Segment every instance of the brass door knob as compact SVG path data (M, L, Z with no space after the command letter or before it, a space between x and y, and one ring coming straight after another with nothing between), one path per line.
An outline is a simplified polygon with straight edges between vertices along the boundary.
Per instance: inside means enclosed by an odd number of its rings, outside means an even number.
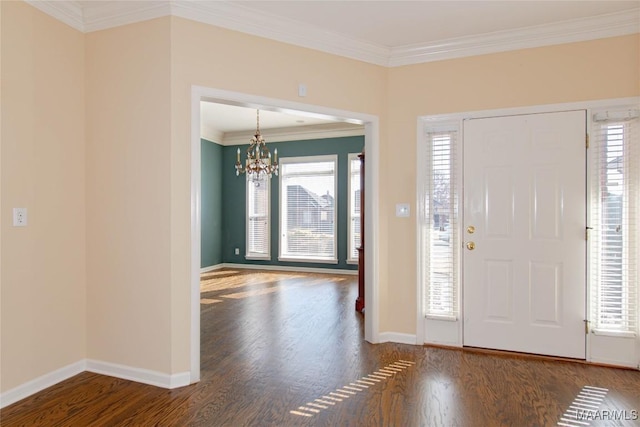
M475 248L475 243L471 241L466 243L466 246L468 250L474 250Z
M475 227L472 225L471 225L467 227L467 233L472 234L475 232Z

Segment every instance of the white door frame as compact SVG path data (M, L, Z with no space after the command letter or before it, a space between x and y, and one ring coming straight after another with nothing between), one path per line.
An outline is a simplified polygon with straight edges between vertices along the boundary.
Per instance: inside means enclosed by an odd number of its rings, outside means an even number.
M206 99L210 101L278 111L294 110L326 116L353 123L364 124L365 130L366 169L365 184L367 195L365 202L366 217L365 226L366 238L365 265L365 292L367 300L367 309L364 324L365 340L372 343L379 343L379 301L378 297L379 277L379 249L378 241L379 217L379 116L266 97L193 85L191 91L191 159L190 163L191 177L191 271L190 290L191 294L190 339L190 382L194 383L200 380L200 285L201 199L201 145L200 124L201 118L200 101Z
M421 184L426 178L421 164L423 147L428 143L425 128L430 125L435 126L442 123L458 123L458 145L464 140L462 121L466 119L483 118L576 110L587 110L587 133L591 127L591 111L595 110L640 104L640 97L622 98L530 106L489 110L472 111L448 114L421 116L417 118L417 131L416 164L417 169L416 204L420 201ZM429 328L433 329L430 334L435 331L436 340L425 340L424 296L419 269L422 249L420 239L416 240L416 265L418 270L416 286L417 304L416 335L418 344L428 343L459 347L463 346L462 306L464 299L460 282L458 286L459 304L458 319L451 321L429 320ZM592 358L592 350L597 349L604 345L598 337L594 338L593 334L586 334L586 361L598 361L597 357ZM591 287L590 278L587 274L586 304L591 300ZM416 215L416 231L420 225L420 217ZM587 320L590 320L590 310L587 304L586 311ZM587 255L587 271L589 271L589 259ZM461 172L462 160L458 168ZM586 203L590 203L588 193ZM458 190L461 191L460 183ZM639 345L640 339L637 339Z

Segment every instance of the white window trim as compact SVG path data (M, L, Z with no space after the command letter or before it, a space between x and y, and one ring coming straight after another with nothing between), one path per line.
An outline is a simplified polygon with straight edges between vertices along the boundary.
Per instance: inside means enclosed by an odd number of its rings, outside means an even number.
M338 236L337 231L338 193L338 155L319 155L317 156L281 157L280 160L281 170L280 175L281 177L279 185L279 230L280 234L279 243L279 253L278 260L288 262L320 263L329 264L338 264L337 251L337 240ZM301 163L328 162L330 161L334 163L334 215L333 228L334 238L333 253L331 257L299 257L289 254L283 255L284 229L284 217L285 211L283 208L283 186L285 174L283 173L284 165L292 163Z
M597 142L595 133L597 132L594 116L605 116L612 113L620 115L619 119L624 119L628 113L635 112L636 115L640 105L634 103L626 105L617 105L613 104L600 108L593 108L588 111L588 130L591 143L591 147L588 151L587 165L588 205L588 214L587 223L592 227L594 220L592 217L592 198L597 191L596 190L599 186L593 168L600 168L600 165L596 165L593 158L596 154L594 149ZM588 320L591 326L590 330L593 335L605 337L628 339L637 339L640 335L640 322L636 321L635 330L620 330L604 328L599 328L597 324L597 300L598 286L593 277L593 263L592 245L589 243L587 256L588 280ZM638 300L635 309L637 317L640 310L640 290L637 289L638 285L636 283L635 296ZM640 174L640 170L636 169L631 174L637 178ZM635 229L636 239L639 238L637 229ZM637 248L640 242L635 242ZM640 147L633 147L638 150ZM634 213L638 216L638 211ZM636 223L636 228L640 225Z
M456 198L460 199L461 191L460 167L462 162L460 161L461 155L462 129L460 121L446 121L437 123L431 123L423 127L424 141L419 149L419 162L424 162L424 159L429 157L429 134L440 133L451 133L455 135L452 149L457 155L452 160L452 174L457 176L454 180L455 186L452 190ZM420 179L418 189L418 228L419 232L418 245L419 259L418 257L419 279L423 283L427 278L428 272L423 270L422 260L427 254L424 246L430 239L431 225L424 208L429 201L424 198L429 186L430 177L427 172L431 170L430 166L425 168L423 163L419 173ZM460 252L457 247L458 237L457 221L451 225L452 250L452 254L454 267L452 289L454 299L451 313L429 313L425 298L423 308L423 314L425 318L434 320L457 321L460 315L461 273ZM456 212L457 218L461 216L460 208L461 204L459 200L457 206L458 212ZM427 288L423 298L427 297ZM422 221L428 221L427 225Z
M245 254L245 260L271 260L271 178L267 177L266 179L267 193L267 215L266 213L267 229L266 233L267 239L267 250L266 254L252 253L249 252L250 245L249 242L250 231L249 204L249 191L248 187L251 182L248 174L246 179L245 204L245 247L246 245Z
M416 240L417 268L417 299L418 303L417 330L417 344L427 343L459 347L463 346L462 333L463 324L461 315L462 311L462 264L460 258L460 248L454 246L454 257L456 257L454 276L455 280L454 287L456 298L454 311L451 315L427 313L426 297L427 292L424 282L427 272L421 260L426 256L424 245L423 227L426 214L424 196L426 192L429 178L427 168L424 167L424 159L429 155L429 133L442 132L456 132L455 147L458 157L454 171L457 177L455 187L458 197L458 211L462 206L462 145L463 139L462 122L466 115L460 114L422 117L418 119L418 143L416 159L417 176L416 221L416 229L419 235ZM459 230L452 226L452 239L459 242Z
M358 265L358 256L354 257L351 256L354 250L358 249L353 247L353 237L352 239L353 228L351 222L352 221L351 208L353 202L352 197L353 197L352 184L352 172L351 166L353 160L360 160L358 156L362 153L349 153L347 162L348 166L347 176L348 186L348 198L347 221L347 258L346 260L347 264L351 264ZM362 205L361 207L360 219L362 214Z

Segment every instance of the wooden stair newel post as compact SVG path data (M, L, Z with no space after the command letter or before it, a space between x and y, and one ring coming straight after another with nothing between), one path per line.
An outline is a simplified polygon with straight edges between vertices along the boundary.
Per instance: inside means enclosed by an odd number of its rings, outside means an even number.
M364 261L365 235L364 231L365 217L365 155L364 150L358 156L360 160L360 244L357 249L358 253L358 296L355 303L355 310L364 314L365 304L365 270Z

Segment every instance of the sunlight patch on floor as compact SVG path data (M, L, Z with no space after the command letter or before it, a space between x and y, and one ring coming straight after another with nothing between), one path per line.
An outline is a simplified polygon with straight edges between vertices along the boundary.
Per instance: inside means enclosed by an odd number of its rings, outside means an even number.
M399 360L344 386L338 388L315 400L288 412L291 414L299 416L312 417L344 400L354 396L360 392L367 391L368 388L388 379L414 365L414 362L403 360Z
M557 425L565 427L584 427L592 425L589 421L594 419L596 414L600 412L599 408L603 401L609 389L590 386L584 386L572 403L558 421Z
M221 295L222 297L227 298L236 299L240 299L248 297L268 294L276 292L283 289L277 286L272 287L247 291L243 292L239 292L230 294Z
M212 304L216 303L223 302L223 300L217 299L213 299L201 298L200 303L203 304Z

